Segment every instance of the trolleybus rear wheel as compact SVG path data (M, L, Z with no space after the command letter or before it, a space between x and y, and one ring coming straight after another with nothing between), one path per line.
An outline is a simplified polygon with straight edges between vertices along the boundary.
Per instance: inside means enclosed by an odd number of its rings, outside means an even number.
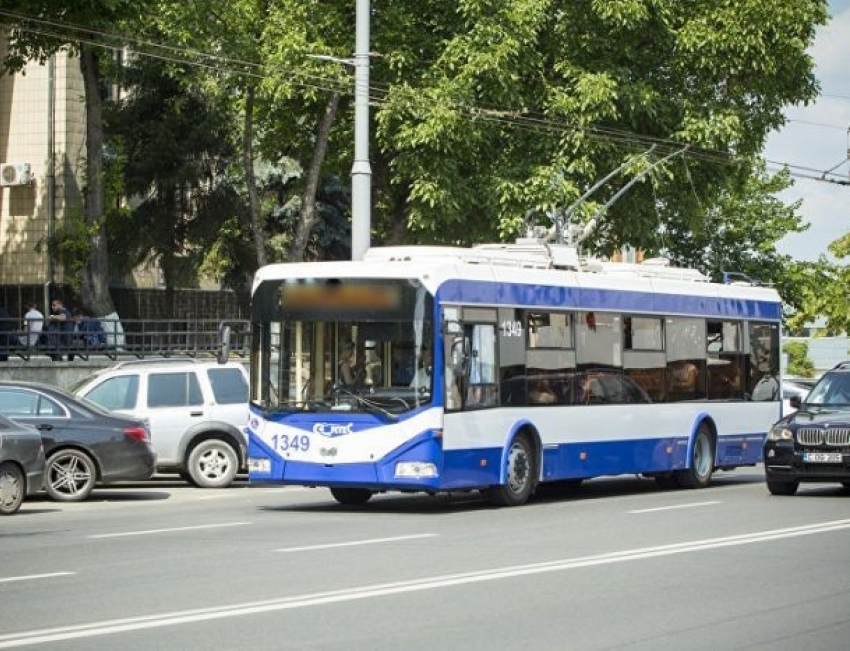
M711 431L707 423L700 423L694 442L689 467L683 470L676 471L675 476L681 488L704 488L710 484L714 468L715 445Z

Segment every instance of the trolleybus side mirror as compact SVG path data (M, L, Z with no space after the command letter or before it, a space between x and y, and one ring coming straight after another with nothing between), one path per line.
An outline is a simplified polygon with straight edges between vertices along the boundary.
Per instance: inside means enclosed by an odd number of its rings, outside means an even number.
M453 359L459 359L460 364L459 367L460 375L464 377L468 375L470 367L470 361L471 355L469 338L457 335L452 342L452 347L451 354ZM455 353L459 353L458 357Z
M216 354L216 359L219 364L225 364L229 358L231 343L231 327L223 322L219 327L218 338L218 348Z

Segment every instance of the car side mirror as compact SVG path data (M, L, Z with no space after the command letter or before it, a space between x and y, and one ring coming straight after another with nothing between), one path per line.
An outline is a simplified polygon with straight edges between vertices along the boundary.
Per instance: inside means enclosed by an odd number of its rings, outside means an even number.
M790 397L789 402L790 406L796 409L800 409L802 404L802 400L799 395L795 395Z

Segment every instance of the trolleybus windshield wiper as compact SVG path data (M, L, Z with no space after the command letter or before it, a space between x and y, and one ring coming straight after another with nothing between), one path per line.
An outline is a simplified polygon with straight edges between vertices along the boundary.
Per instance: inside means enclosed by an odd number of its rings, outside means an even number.
M331 388L330 395L333 396L343 395L352 398L359 406L363 407L365 411L381 416L391 422L396 422L399 418L387 410L364 397L353 392L341 385L337 384Z

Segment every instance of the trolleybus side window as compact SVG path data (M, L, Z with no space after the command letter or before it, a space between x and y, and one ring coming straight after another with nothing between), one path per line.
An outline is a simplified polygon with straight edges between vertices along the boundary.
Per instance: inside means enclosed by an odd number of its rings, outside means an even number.
M749 338L749 352L747 380L747 393L754 401L762 401L779 400L780 395L778 378L779 372L779 338L778 325L774 323L760 323L754 322L749 324L748 332Z
M491 308L465 307L463 311L464 337L468 344L468 380L466 396L464 403L465 409L474 409L499 405L496 347L497 309ZM524 336L519 322L501 325L513 330L513 334L518 337Z
M710 320L706 322L707 334L707 362L708 398L714 400L744 399L744 356L743 341L740 322L730 321L718 321Z
M664 340L663 319L659 317L639 317L625 316L623 329L624 337L624 368L626 375L644 390L653 402L665 402L667 394L666 371L666 355L664 349Z
M577 312L577 325L576 342L577 364L580 369L596 368L621 369L623 365L622 360L622 316L618 314L604 313L592 311Z
M705 367L706 363L706 324L705 319L672 317L666 319L665 325L667 360L668 402L705 399L706 395Z
M574 402L574 389L576 365L576 355L573 330L574 315L570 313L531 311L526 313L528 337L527 364L527 404L537 405L556 404L570 404Z

